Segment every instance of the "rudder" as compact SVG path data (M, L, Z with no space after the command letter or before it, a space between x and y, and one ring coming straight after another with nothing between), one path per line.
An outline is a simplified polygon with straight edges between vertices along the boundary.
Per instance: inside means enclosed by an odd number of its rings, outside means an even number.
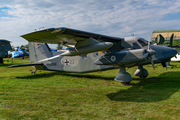
M43 43L29 42L29 53L30 61L32 62L36 62L40 60L42 60L47 58L52 57L52 53L48 45L46 44L48 43Z

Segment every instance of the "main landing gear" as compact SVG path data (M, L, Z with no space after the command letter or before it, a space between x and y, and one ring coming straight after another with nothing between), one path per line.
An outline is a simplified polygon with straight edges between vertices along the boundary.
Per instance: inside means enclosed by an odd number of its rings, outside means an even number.
M132 80L132 78L130 74L126 72L126 70L125 66L121 67L120 68L119 73L115 78L114 80L121 82L123 85L129 85ZM142 67L144 66L138 66L138 68L135 72L134 74L135 76L139 76L141 78L146 78L148 75L148 71L147 70Z
M0 63L3 63L3 58L0 58Z
M132 78L130 74L126 72L126 70L125 66L121 67L120 68L119 73L115 78L114 80L121 82L123 85L129 85L132 80Z

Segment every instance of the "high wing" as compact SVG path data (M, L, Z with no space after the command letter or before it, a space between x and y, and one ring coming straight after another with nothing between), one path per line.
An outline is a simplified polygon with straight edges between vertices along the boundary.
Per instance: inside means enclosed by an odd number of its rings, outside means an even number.
M123 39L121 38L119 38L102 35L88 32L77 30L72 29L68 28L61 27L59 28L52 28L35 31L31 33L20 36L31 42L50 43L60 44L65 45L74 45L74 49L72 50L70 50L60 55L65 56L72 56L90 53L98 51L105 50L110 48L115 44L112 42L119 42Z
M101 42L116 42L124 39L122 38L112 37L98 34L94 33L87 32L73 29L62 27L58 28L51 28L35 31L31 33L20 36L31 42L35 42L50 43L57 43L64 44L68 43L69 44L74 44L74 46L77 42L85 40L89 38L92 38L97 40Z
M30 61L35 63L23 65L14 65L9 67L35 66L36 70L45 70L71 72L76 72L81 73L107 70L111 69L120 68L118 75L115 78L115 80L123 83L124 84L128 84L133 80L130 74L126 72L126 67L138 66L138 68L134 74L135 75L144 78L148 76L148 71L142 66L151 63L154 69L154 63L162 63L164 67L167 61L177 53L175 49L168 47L153 45L141 38L137 37L120 38L107 36L88 32L61 27L59 28L52 28L35 31L28 34L22 35L22 37L29 41L29 45ZM51 51L46 43L60 44L67 45L73 45L72 49L57 51ZM99 51L103 51L103 54L99 54ZM67 56L75 56L73 57L65 57Z
M12 50L10 43L10 41L2 39L0 39L0 51L7 51Z

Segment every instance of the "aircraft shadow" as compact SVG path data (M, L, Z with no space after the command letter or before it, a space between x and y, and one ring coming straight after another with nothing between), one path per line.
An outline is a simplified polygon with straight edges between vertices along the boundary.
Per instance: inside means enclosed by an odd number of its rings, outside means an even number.
M180 87L180 81L179 72L165 72L157 77L153 77L144 79L137 78L133 78L134 81L138 81L137 82L133 82L129 85L126 87L130 87L128 89L124 90L125 89L120 89L119 91L115 93L111 93L106 95L110 100L117 101L136 102L155 102L162 101L167 99L176 92L179 91ZM49 77L56 75L70 76L74 77L83 78L97 79L104 80L114 80L114 77L103 77L99 75L91 75L75 73L59 72L53 72L51 73L44 73L26 76L21 77L17 77L15 78L24 79L36 79L40 78Z
M167 72L158 76L158 78L154 77L145 79L132 79L139 81L138 83L134 83L129 85L130 86L132 86L126 90L122 90L122 89L115 93L113 93L107 94L107 97L112 100L114 101L118 101L135 102L155 102L162 101L167 99L176 92L179 91L180 87L180 81L179 72Z
M7 67L11 65L9 64L0 63L0 67Z
M108 80L112 80L113 82L114 78L115 77L103 77L99 75L90 75L78 73L74 73L60 72L54 72L52 73L43 73L32 75L25 76L21 77L17 77L15 78L22 79L36 79L40 78L49 77L56 75L70 76L80 78L84 78L97 79Z

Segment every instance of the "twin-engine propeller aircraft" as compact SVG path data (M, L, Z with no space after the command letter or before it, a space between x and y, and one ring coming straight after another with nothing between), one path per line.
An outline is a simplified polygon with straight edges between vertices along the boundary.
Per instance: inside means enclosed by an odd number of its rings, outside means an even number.
M157 39L155 41L155 45L162 45L164 43L165 39L160 33L157 37ZM170 38L168 47L178 48L177 49L179 50L180 46L178 45L173 45L173 41L174 33L173 33ZM179 51L178 52L175 56L171 58L171 61L180 61L180 55Z
M143 65L150 64L154 67L154 63L161 63L165 66L167 61L170 61L170 58L176 55L177 51L173 48L155 45L152 44L142 38L136 37L119 38L102 35L83 31L61 27L59 28L52 28L35 31L31 33L20 36L29 41L29 49L30 61L34 63L30 64L8 66L10 67L31 66L35 66L36 69L34 73L38 70L43 70L60 71L81 73L99 71L108 70L118 68L120 68L119 73L115 78L115 80L123 83L124 84L128 84L133 80L130 74L126 72L126 67L131 68L129 67L138 66L138 68L134 74L135 76L139 76L140 78L144 78L148 76L148 71L142 67ZM71 46L72 49L55 51L51 51L47 43L60 44L67 46Z
M4 57L8 57L8 51L11 50L12 50L10 43L10 41L2 39L0 39L0 63L3 63L3 59Z

